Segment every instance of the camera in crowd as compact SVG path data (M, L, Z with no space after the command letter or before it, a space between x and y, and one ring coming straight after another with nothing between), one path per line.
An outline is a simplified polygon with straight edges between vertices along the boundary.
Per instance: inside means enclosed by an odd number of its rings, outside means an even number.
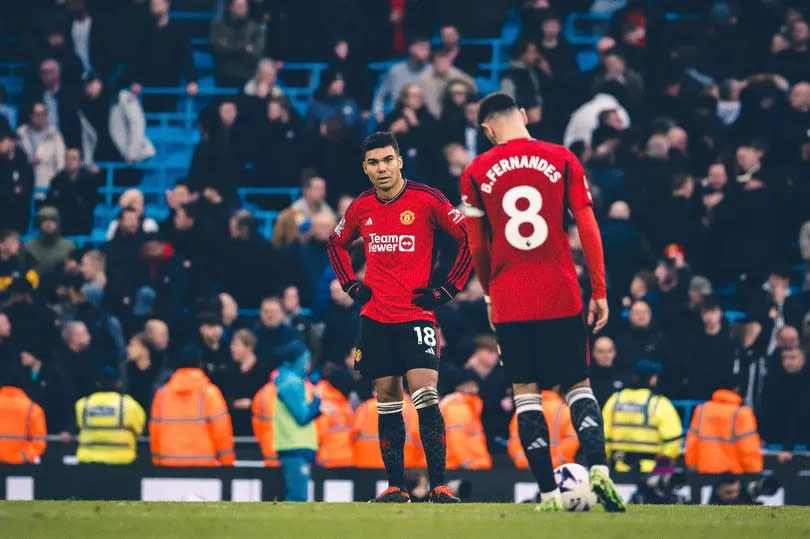
M776 478L767 476L749 480L743 480L739 476L729 473L722 475L714 487L709 503L713 505L759 505L763 503L756 500L761 496L772 496L782 486Z
M663 457L659 457L652 472L643 477L637 485L637 490L631 498L630 502L636 504L684 504L689 501L688 497L680 492L687 484L685 472L680 468L676 468L670 459Z

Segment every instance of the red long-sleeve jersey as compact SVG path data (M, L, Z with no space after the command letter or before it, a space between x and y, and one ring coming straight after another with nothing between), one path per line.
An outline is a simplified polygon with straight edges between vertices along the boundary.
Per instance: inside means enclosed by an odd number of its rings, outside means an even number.
M532 139L516 139L496 146L476 158L461 175L462 210L470 221L470 245L477 274L486 293L491 293L493 322L531 321L572 316L582 311L582 300L564 221L565 212L571 210L578 227L590 273L594 298L604 298L606 294L601 240L592 209L592 201L582 166L574 155L564 147Z
M373 297L361 310L362 315L382 323L397 323L418 320L436 321L434 313L420 308L412 303L414 289L428 286L432 272L434 235L437 230L445 230L460 243L455 261L445 282L459 290L464 287L472 268L465 218L440 191L426 185L406 180L404 188L395 198L386 201L379 198L373 188L365 191L354 200L330 238L328 250L329 257L341 287L356 279L347 249L357 237L363 237L366 256L366 270L363 282L371 288Z

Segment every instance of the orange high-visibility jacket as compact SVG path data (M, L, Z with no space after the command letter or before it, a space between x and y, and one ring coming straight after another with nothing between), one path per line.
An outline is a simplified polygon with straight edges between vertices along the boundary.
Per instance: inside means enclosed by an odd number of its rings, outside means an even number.
M330 383L325 380L320 380L315 389L321 394L323 414L315 420L318 436L319 449L315 460L319 466L330 468L341 467L349 467L353 466L352 429L354 422L354 414L351 405L345 396Z
M757 429L756 418L751 408L742 404L742 397L733 391L722 389L714 392L711 400L697 407L693 415L691 425L686 437L685 462L688 467L693 468L699 473L714 474L728 472L736 474L761 472L763 467L760 438Z
M579 448L579 441L570 417L570 410L558 393L550 390L542 391L543 411L550 432L550 449L553 468L565 463L574 462L576 454ZM509 425L509 438L507 448L508 454L518 469L528 469L528 463L518 433L516 413L512 418Z
M264 461L265 467L280 467L280 462L275 449L273 420L277 395L275 384L271 380L257 392L252 401L252 425L254 434L260 446Z
M376 398L372 398L359 405L355 412L355 419L352 430L354 466L358 468L379 469L384 468L379 445L377 403Z
M355 412L355 419L351 434L353 445L354 466L359 468L384 469L379 443L377 403L376 398L372 398L360 404ZM404 447L404 465L406 469L426 468L427 464L420 436L418 414L411 400L405 395L403 407L403 420L405 424L406 436Z
M492 460L487 448L486 439L481 420L483 405L483 400L479 396L459 392L455 392L448 395L441 400L439 406L445 420L447 445L447 469L492 469Z
M235 459L232 425L225 401L220 391L199 368L181 368L176 371L165 385L156 392L152 405L149 429L153 464L163 466L207 466L232 465Z
M423 469L427 468L426 458L421 440L421 436L419 428L419 417L412 400L405 394L403 408L403 419L405 424L406 434L404 449L404 465L406 469Z
M47 432L44 412L40 406L32 401L21 388L10 386L2 386L0 390L0 462L11 464L33 463L44 451L46 447L46 437Z

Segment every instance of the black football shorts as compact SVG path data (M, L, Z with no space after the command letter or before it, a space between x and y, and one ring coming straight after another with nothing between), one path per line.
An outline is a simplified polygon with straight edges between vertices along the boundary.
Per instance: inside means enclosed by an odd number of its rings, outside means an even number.
M558 384L563 392L574 384L585 380L589 375L589 365L590 361L587 328L581 314L570 317L542 320L499 323L495 325L497 338L501 351L501 358L508 380L512 383L538 383L542 389L550 389Z
M399 323L381 323L366 317L361 317L359 336L355 353L354 368L366 378L375 379L391 376L402 376L411 369L422 368L438 370L439 355L438 338L435 324L430 321L415 321Z

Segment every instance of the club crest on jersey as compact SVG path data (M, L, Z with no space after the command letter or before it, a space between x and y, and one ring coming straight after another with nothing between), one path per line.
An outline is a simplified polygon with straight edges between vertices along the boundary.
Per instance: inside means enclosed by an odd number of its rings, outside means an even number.
M400 220L403 225L409 225L413 223L415 219L415 213L410 210L404 210L400 215Z
M354 361L356 362L360 362L362 359L362 351L358 348L356 348L354 354Z

